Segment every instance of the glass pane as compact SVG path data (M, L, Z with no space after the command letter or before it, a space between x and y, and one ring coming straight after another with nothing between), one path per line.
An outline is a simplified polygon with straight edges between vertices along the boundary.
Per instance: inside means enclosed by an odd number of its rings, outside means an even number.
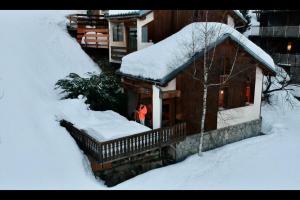
M148 42L148 27L147 26L143 26L142 29L142 42Z

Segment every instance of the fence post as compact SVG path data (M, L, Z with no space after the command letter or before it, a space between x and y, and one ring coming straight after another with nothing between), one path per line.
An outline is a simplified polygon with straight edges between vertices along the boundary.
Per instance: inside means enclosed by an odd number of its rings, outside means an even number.
M101 143L97 143L98 149L98 155L99 163L100 161L103 165L103 158L102 145Z

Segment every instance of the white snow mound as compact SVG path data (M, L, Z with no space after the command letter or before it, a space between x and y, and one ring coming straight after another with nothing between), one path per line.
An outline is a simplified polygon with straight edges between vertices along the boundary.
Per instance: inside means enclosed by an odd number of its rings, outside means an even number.
M56 81L66 76L71 72L82 75L90 71L100 72L98 67L83 51L75 39L71 38L66 29L66 15L74 11L0 11L0 26L5 28L0 28L0 52L1 56L0 63L0 106L1 113L0 118L1 123L0 130L0 189L96 189L102 186L94 177L83 154L67 131L55 120L55 116L61 113L60 102L58 92L54 90Z

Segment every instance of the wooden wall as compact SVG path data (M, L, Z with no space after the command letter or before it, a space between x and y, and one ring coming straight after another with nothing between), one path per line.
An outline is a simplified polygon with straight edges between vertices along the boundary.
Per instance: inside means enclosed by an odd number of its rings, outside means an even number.
M151 27L151 33L149 29L149 33L154 43L158 42L177 32L184 27L189 24L196 21L200 22L206 20L205 17L206 10L154 10L154 16L153 27ZM208 14L207 22L218 22L227 23L227 17L228 11L224 10L207 10Z
M176 106L176 113L181 116L181 120L188 122L188 133L190 134L200 132L200 125L202 109L202 95L203 87L200 81L193 79L192 75L194 71L194 66L192 65L177 76L176 89L181 91L181 97L177 99ZM245 105L245 89L247 77L251 74L253 84L255 85L255 77L256 63L250 55L242 50L241 49L232 74L232 78L228 83L228 89L230 96L228 100L228 105L231 109ZM224 57L229 59L230 67L233 62L236 50L236 44L229 40L217 47L213 64L209 77L209 83L219 83L219 76L222 70L222 61ZM217 129L218 100L219 86L209 87L207 103L208 102L205 131ZM196 61L197 72L196 77L200 78L202 73L202 58Z

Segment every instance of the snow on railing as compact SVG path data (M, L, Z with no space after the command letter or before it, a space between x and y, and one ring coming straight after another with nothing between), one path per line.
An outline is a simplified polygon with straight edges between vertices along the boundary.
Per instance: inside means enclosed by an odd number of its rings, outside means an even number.
M65 120L60 121L60 125L66 128L76 141L80 147L95 159L99 162L103 163L106 162L110 162L139 154L145 153L145 152L161 148L168 145L181 141L185 138L186 134L186 123L184 122L168 127L161 128L148 131L128 136L106 141L102 142L98 141L89 135L83 130L80 130L74 127L73 124Z

